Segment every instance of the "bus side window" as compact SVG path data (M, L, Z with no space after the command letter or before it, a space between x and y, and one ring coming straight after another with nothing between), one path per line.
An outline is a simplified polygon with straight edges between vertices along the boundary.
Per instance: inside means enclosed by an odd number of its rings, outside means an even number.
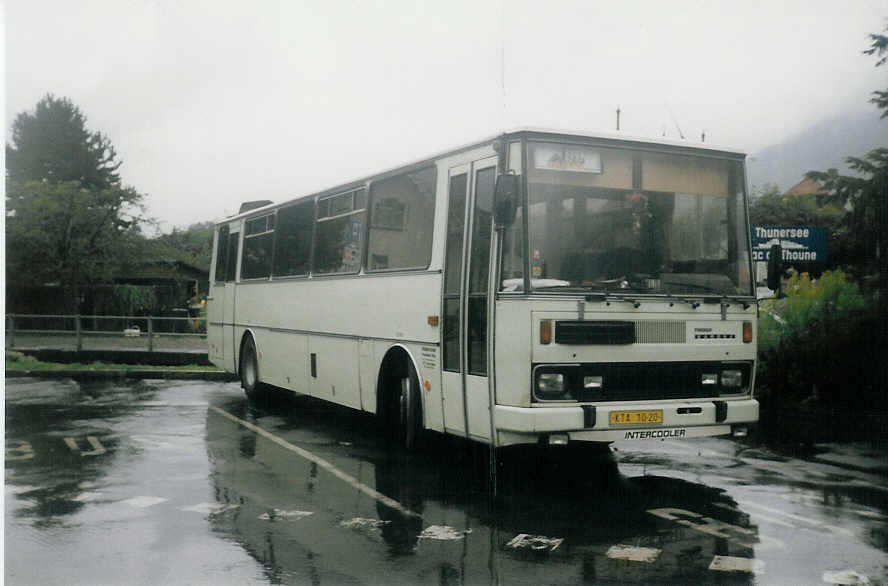
M226 278L228 243L230 229L228 225L224 225L219 228L216 244L216 261L214 278L215 282L224 282Z
M274 231L274 215L268 215L248 220L245 225L244 242L242 255L241 278L246 279L268 278L271 273L272 249Z
M313 274L335 274L356 273L360 269L362 249L362 239L365 213L363 189L323 198L318 200L313 265Z
M380 180L372 183L370 198L371 203L370 228L368 240L368 270L423 269L429 266L431 255L437 169L430 167Z
M311 248L312 231L314 216L314 202L309 199L288 207L282 208L278 211L273 274L277 276L295 276L308 274Z
M228 282L232 282L236 280L236 274L238 254L239 234L237 231L229 234L227 245L228 249L227 255L227 265L225 275L225 280Z

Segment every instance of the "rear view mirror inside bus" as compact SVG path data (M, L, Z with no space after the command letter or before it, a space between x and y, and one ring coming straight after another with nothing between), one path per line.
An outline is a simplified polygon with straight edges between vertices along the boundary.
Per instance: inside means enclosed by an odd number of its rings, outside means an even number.
M512 174L506 174L498 176L495 189L495 225L502 227L510 226L513 222L520 202L520 176Z

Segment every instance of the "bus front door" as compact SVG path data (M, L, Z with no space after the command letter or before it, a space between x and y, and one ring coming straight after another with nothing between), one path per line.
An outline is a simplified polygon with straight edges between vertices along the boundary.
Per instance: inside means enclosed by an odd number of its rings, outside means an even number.
M497 157L490 157L451 169L449 175L449 195L442 310L443 320L442 336L443 356L444 423L446 431L485 441L490 440L490 426L487 347L488 327L487 315L489 266L492 225L493 196L496 174Z

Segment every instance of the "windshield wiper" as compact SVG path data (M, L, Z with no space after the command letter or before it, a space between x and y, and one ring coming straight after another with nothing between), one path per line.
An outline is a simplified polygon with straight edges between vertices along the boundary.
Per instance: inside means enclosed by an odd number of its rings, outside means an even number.
M583 293L589 291L588 287L576 285L549 285L545 286L539 286L533 287L533 291L549 291L553 290L573 292L579 292Z
M606 302L609 306L611 301L618 301L632 303L635 308L641 307L641 300L631 298L622 294L618 294L606 292L602 292L600 293L593 293L585 296L584 300L588 302Z
M683 297L675 296L671 294L667 294L666 296L670 301L670 306L674 305L674 301L690 304L693 310L701 305L700 301L694 299L690 299Z
M704 303L719 303L725 305L730 305L725 302L730 301L742 304L744 310L751 306L751 301L740 296L732 295L719 295L715 296L704 296Z

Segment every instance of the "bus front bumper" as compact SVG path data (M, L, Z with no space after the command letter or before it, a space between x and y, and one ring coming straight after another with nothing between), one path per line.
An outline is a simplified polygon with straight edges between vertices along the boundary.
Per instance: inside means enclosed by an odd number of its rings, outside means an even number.
M753 424L759 420L759 403L754 398L718 401L680 402L665 402L643 406L618 404L587 406L578 405L534 407L528 408L497 405L495 413L498 446L537 442L551 435L557 434L568 437L570 441L610 442L621 440L664 439L680 439L731 434L733 428ZM639 411L662 411L662 424L611 424L611 412Z

